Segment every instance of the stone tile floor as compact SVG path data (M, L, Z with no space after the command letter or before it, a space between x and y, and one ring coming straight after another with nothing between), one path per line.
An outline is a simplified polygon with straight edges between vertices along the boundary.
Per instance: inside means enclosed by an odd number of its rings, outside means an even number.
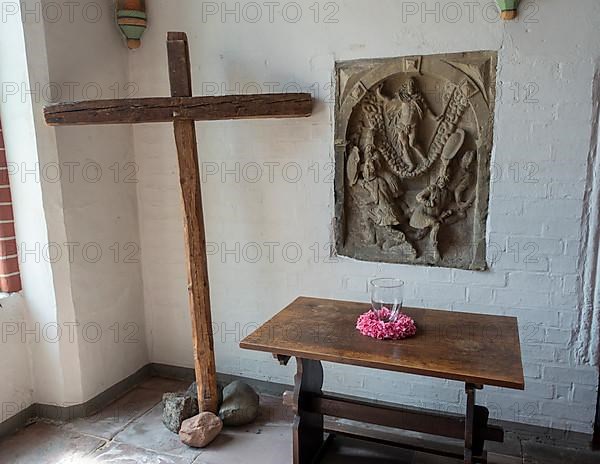
M161 423L161 397L164 392L185 390L187 383L166 379L154 378L145 382L94 416L65 423L37 422L14 435L0 442L0 463L5 464L222 464L236 463L286 464L291 462L291 411L282 405L280 398L261 395L261 415L253 425L237 428L226 428L210 446L203 450L190 448L180 443L177 435L168 431ZM328 464L356 463L361 464L452 464L460 461L345 439L336 439L322 462ZM535 440L516 440L522 455L510 457L494 454L490 459L491 464L525 463L530 464L600 464L600 454L583 449L575 450L559 446L555 447L541 444Z

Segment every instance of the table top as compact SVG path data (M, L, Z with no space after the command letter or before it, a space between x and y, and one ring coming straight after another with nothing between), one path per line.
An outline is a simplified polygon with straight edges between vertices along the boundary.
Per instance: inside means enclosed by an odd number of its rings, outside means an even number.
M403 340L376 340L360 334L355 327L358 316L370 309L370 304L301 297L293 302L240 343L240 348L283 355L441 378L482 385L497 386L524 390L524 380L517 319L510 317L416 308L404 308L403 312L414 318L417 328L416 336Z

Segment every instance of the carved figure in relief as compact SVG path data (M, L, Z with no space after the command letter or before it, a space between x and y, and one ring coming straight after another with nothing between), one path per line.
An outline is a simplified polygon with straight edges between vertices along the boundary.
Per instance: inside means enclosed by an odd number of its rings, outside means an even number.
M435 182L429 185L416 196L417 206L412 215L410 222L410 226L420 231L417 237L417 241L421 239L429 232L431 244L433 249L434 259L438 260L441 258L438 246L438 235L441 225L447 218L453 214L452 210L447 207L450 197L448 186L449 179L445 176L439 176Z
M468 52L459 54L352 61L337 64L336 121L336 250L346 256L380 262L421 264L469 269L485 269L485 224L489 186L488 169L492 144L497 55L493 52Z
M379 226L392 226L399 225L402 221L403 214L396 205L397 199L402 193L400 186L394 176L385 172L382 158L379 152L375 151L368 156L364 163L362 175L364 188L369 192L373 206L370 210L370 216L373 222Z
M454 192L454 198L458 211L464 215L464 212L473 204L474 198L468 199L463 198L464 193L468 190L471 185L473 180L470 168L476 156L476 151L467 151L460 162L459 180Z
M358 182L360 173L359 169L360 165L360 151L357 146L353 146L349 153L348 157L347 168L347 177L349 182L351 186L355 186Z
M413 171L418 164L427 164L427 159L417 139L419 124L428 112L435 117L421 94L415 79L410 77L393 98L389 98L382 94L381 85L376 89L376 97L383 102L383 106L386 129L389 137L395 146L396 150L409 171ZM418 160L416 164L413 156Z
M439 172L439 176L445 176L449 177L449 166L451 162L455 157L461 148L464 142L465 137L465 133L462 129L457 129L448 139L445 145L441 154L441 164Z

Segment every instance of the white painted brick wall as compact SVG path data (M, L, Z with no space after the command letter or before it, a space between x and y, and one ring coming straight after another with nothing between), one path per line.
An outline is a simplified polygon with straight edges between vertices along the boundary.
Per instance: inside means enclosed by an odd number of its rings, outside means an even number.
M591 432L598 376L594 367L575 365L570 336L578 330L581 226L589 144L591 139L592 81L599 52L600 3L595 0L538 2L535 22L489 22L477 17L453 24L438 18L402 17L402 2L369 2L350 0L338 3L337 23L326 24L308 15L295 25L281 21L252 23L212 18L200 23L201 2L180 0L176 9L164 0L149 3L152 26L144 36L144 46L131 57L131 77L146 95L167 94L168 85L164 53L165 31L177 29L189 31L196 92L207 82L222 82L233 89L236 82L295 82L305 89L317 83L319 94L314 116L308 120L198 123L199 154L203 162L298 162L305 170L297 183L287 182L277 173L273 182L222 181L213 175L203 185L208 240L232 247L252 242L298 243L303 257L293 264L277 253L273 263L263 259L253 264L212 254L209 265L215 323L261 323L299 294L368 301L367 281L374 276L397 275L407 281L407 304L519 317L527 388L521 392L489 387L479 397L488 404L494 417L586 432ZM334 60L450 52L480 49L499 50L498 95L488 231L490 272L483 273L359 262L343 258L329 259L334 200L331 179L333 102L329 97ZM134 130L140 182L138 186L148 332L152 361L192 366L182 247L175 159L170 126L138 126ZM327 364L325 387L342 392L443 409L463 410L463 386L457 383ZM294 367L280 368L268 355L241 351L232 337L216 343L218 369L224 372L291 383ZM535 88L534 94L526 95L525 88ZM432 0L417 5L436 6Z

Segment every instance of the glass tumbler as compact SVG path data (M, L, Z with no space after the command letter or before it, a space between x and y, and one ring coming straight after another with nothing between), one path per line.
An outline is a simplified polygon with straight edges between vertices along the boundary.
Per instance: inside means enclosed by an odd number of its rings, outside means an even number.
M403 306L404 286L404 281L393 278L380 278L370 281L370 287L371 305L373 310L379 315L381 320L385 322L392 322L396 320L401 312ZM385 315L380 312L385 308L389 311L389 315Z

